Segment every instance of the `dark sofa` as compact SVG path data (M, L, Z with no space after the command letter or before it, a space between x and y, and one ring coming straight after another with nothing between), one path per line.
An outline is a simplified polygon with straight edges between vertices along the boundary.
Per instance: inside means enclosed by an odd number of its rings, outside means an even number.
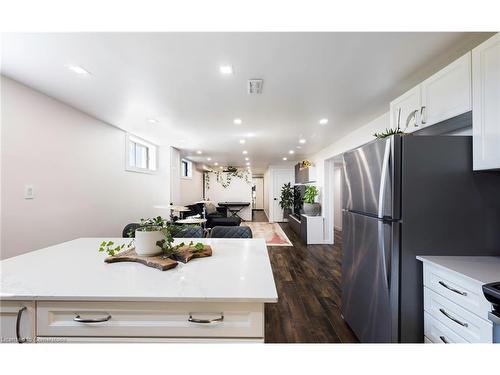
M239 226L241 222L241 219L237 217L227 217L227 207L216 207L217 211L216 213L208 214L205 216L207 220L206 227L211 228L215 226ZM199 214L201 217L203 214L203 203L198 203L194 204L185 206L191 210L184 213L184 217L186 217Z

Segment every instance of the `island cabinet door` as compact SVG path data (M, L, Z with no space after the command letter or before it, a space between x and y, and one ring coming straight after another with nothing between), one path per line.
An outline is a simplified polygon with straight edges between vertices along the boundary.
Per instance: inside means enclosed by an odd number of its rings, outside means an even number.
M28 301L8 301L0 300L0 337L2 343L28 343L33 342L35 333L35 303Z
M141 302L47 302L40 301L37 307L37 337L125 337L202 338L255 338L262 339L264 335L264 312L263 303L185 303Z

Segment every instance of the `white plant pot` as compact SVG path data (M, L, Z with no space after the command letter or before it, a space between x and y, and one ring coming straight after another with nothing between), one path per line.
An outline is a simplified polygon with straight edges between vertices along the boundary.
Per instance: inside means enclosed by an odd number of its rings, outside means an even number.
M161 248L156 245L156 242L161 240L165 238L165 237L161 231L149 231L135 230L135 251L138 255L143 256L151 256L159 254L161 252Z

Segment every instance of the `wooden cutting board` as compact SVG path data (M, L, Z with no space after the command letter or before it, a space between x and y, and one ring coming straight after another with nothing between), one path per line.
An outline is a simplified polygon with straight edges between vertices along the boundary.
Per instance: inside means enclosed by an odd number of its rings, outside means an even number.
M212 255L212 250L209 245L205 245L203 251L195 251L194 247L190 247L186 246L180 247L176 255L176 260L169 258L164 258L160 255L152 256L143 256L137 255L134 248L132 248L116 255L105 258L105 263L130 262L135 262L143 264L149 267L155 268L164 271L175 268L178 264L177 260L186 263L193 259L198 258L207 257Z

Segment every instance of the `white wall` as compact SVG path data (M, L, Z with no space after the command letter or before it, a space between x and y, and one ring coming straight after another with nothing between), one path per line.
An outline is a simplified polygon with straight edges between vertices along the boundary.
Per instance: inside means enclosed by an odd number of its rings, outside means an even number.
M270 214L269 207L269 181L270 173L269 169L267 169L264 174L264 213L265 211L267 217L269 218Z
M148 174L125 171L125 133L118 129L5 77L1 77L1 189L2 206L1 217L2 259L79 237L119 237L126 224L147 216L158 214L152 205L169 202L169 148L159 148L159 169L157 174ZM23 199L24 187L31 183L35 190L35 200Z
M342 208L341 197L342 199L341 190L341 184L342 168L339 166L334 166L334 188L333 186L334 192L334 228L338 230L342 230Z
M203 196L203 172L201 168L198 164L194 163L192 165L192 177L188 178L180 177L180 196L179 205L188 205L198 201L202 200Z
M206 198L209 199L216 204L220 202L230 201L235 202L252 202L252 189L251 176L249 176L249 183L243 178L232 177L230 185L228 187L224 188L221 183L217 182L216 173L212 172L206 172L209 179L209 187L206 191ZM248 221L252 221L252 210L250 205L240 211L238 215L244 220ZM222 172L225 178L226 172Z

